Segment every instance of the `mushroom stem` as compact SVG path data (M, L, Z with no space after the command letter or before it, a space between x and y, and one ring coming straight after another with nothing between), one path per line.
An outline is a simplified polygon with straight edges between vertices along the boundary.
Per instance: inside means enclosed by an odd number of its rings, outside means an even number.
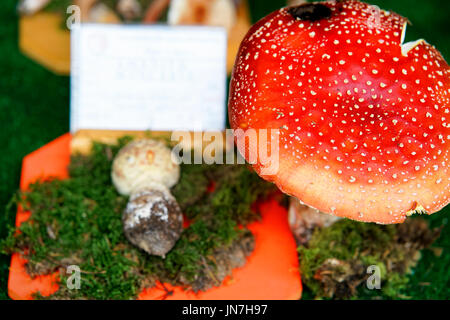
M330 226L341 218L324 213L316 209L302 203L301 201L294 197L290 197L289 200L288 219L289 225L298 245L302 245L308 242L316 228L328 227Z
M154 187L141 190L132 194L122 217L124 231L125 235L129 241L143 250L152 255L164 257L173 247L180 236L183 229L183 215L175 199L167 188L161 185L155 185Z

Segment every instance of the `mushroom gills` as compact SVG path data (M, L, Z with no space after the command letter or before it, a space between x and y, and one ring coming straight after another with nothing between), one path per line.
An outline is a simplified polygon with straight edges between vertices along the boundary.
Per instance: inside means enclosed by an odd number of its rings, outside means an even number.
M31 15L39 11L44 8L49 4L50 0L21 0L18 4L17 9L20 14Z
M427 213L426 209L422 206L416 203L414 204L414 208L406 213L406 216L411 216L415 214L427 214Z

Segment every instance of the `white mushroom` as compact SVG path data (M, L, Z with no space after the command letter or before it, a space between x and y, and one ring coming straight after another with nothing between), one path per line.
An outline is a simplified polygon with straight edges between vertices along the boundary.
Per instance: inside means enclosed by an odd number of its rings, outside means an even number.
M112 181L118 192L124 195L131 195L122 218L124 232L129 241L150 254L164 257L172 248L180 236L183 228L183 215L175 199L168 189L178 182L180 171L179 166L172 161L171 150L161 141L146 139L131 142L120 150L113 162L112 169Z
M120 150L113 162L112 171L112 181L119 193L123 195L129 195L133 192L141 190L151 185L158 183L168 188L170 188L178 182L180 171L179 167L172 159L171 150L161 141L146 139L142 139L130 143Z
M85 22L90 20L90 12L91 10L97 2L97 0L74 0L74 4L80 8L81 17L81 21Z

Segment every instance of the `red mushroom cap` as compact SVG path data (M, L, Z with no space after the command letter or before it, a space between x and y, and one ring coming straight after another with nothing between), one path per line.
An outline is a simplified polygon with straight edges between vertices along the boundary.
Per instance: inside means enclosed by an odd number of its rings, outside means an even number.
M423 40L403 44L407 20L397 14L378 10L374 7L358 1L332 2L316 3L281 9L267 16L253 26L243 41L236 61L230 87L229 110L230 123L233 129L279 129L279 168L276 174L268 176L261 174L261 163L255 163L254 168L262 177L275 183L283 191L324 212L357 220L387 224L403 222L406 216L414 212L434 213L449 203L450 185L448 150L450 137L450 68L439 52ZM245 150L239 150L246 156Z

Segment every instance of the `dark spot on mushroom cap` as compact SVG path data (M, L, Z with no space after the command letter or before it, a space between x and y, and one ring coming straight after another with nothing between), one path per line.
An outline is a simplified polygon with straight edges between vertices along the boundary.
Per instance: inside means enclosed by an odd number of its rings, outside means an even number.
M288 11L293 17L302 20L315 21L323 19L327 19L331 17L332 12L330 8L322 4L311 3L309 4L305 4L289 8Z

